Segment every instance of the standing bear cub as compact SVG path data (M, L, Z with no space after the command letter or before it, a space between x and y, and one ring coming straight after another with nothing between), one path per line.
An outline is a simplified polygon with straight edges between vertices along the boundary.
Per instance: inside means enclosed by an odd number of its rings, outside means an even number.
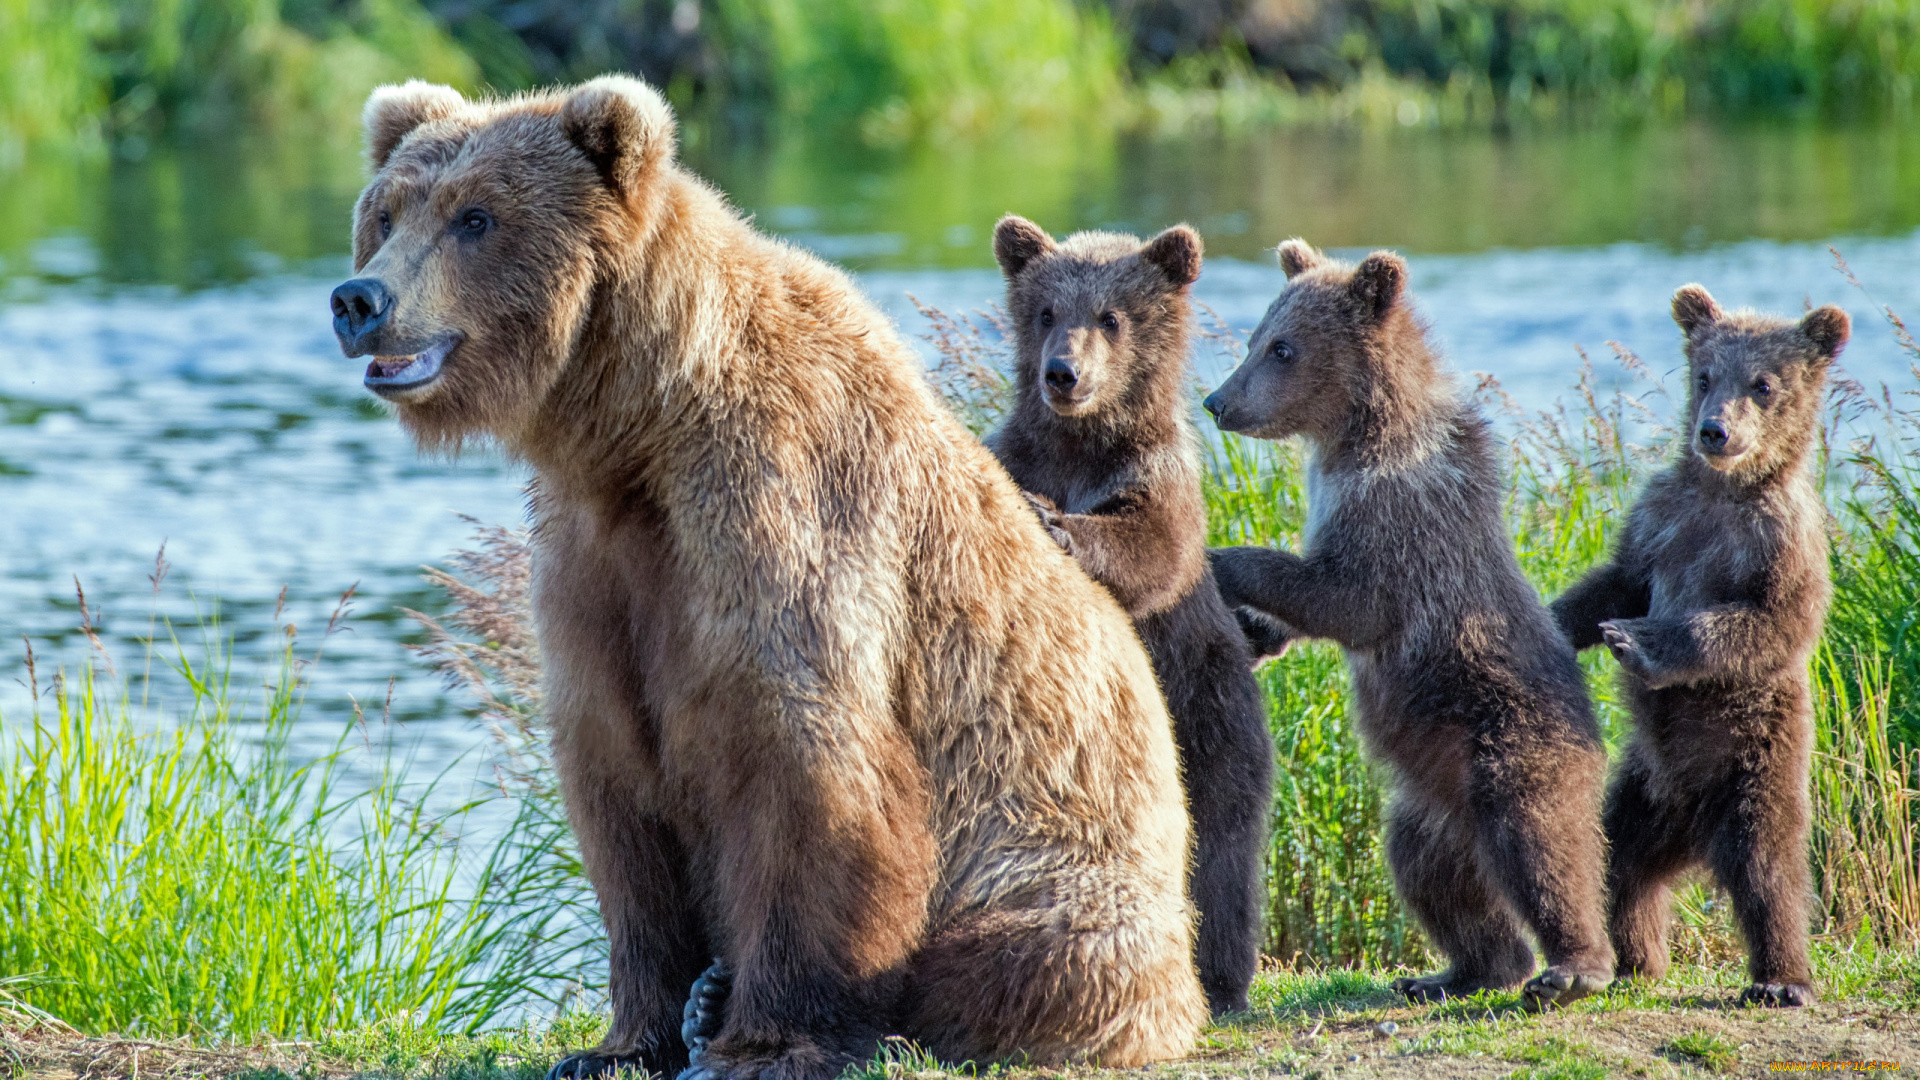
M1207 1013L1191 960L1192 915L1185 888L1190 838L1168 713L1126 613L1052 541L1004 470L934 397L915 353L840 271L753 230L715 191L675 163L675 120L658 93L631 78L605 77L574 88L483 102L419 82L376 91L364 114L373 176L355 209L354 278L334 291L335 327L348 356L371 356L364 380L428 448L488 437L535 469L535 603L555 764L609 936L612 1023L599 1049L561 1061L554 1074L580 1078L631 1068L698 1078L829 1078L897 1032L944 1057L1132 1065L1185 1053ZM689 1003L689 987L715 957L721 962Z
M1684 871L1704 862L1727 891L1750 953L1746 1003L1795 1006L1813 1001L1808 939L1810 770L1813 718L1807 663L1821 631L1830 591L1824 509L1810 468L1828 368L1850 335L1850 320L1838 307L1821 307L1795 322L1742 311L1725 313L1699 285L1687 285L1673 299L1673 315L1684 332L1690 379L1685 442L1673 464L1651 480L1632 510L1612 561L1592 571L1552 605L1562 629L1577 648L1606 644L1620 663L1636 726L1608 794L1604 820L1612 851L1610 928L1620 975L1659 978L1668 967L1669 884Z
M1258 963L1263 855L1272 800L1273 748L1260 691L1239 624L1221 600L1205 558L1206 520L1196 436L1188 417L1187 377L1192 318L1189 290L1201 269L1201 238L1186 226L1171 228L1143 245L1133 237L1103 232L1080 232L1058 244L1034 223L1010 214L996 228L993 249L1008 281L1008 312L1016 348L1014 402L1006 424L987 441L1018 485L1033 498L1053 536L1126 609L1151 657L1173 721L1196 838L1192 895L1200 916L1196 953L1202 987L1215 1014L1243 1010Z
M1211 558L1225 601L1271 615L1302 636L1330 638L1346 649L1363 743L1390 765L1396 782L1385 847L1398 892L1452 968L1395 985L1415 1000L1434 1000L1520 984L1535 968L1523 928L1534 933L1549 965L1523 987L1529 1007L1569 1002L1607 986L1614 967L1603 924L1603 855L1598 815L1606 758L1576 658L1519 567L1501 517L1501 486L1487 425L1442 373L1405 296L1406 266L1392 253L1374 253L1356 267L1330 260L1297 239L1278 249L1288 283L1254 332L1248 358L1206 402L1223 429L1273 440L1302 434L1310 451L1304 554L1250 547L1216 549Z

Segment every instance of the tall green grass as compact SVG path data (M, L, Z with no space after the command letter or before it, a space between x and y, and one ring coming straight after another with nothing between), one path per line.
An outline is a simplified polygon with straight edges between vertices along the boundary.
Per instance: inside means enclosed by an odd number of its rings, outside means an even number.
M583 960L578 877L561 824L539 800L486 800L436 812L426 809L444 791L405 778L408 763L372 747L364 718L340 717L340 745L319 760L297 760L287 742L300 710L305 668L289 641L279 669L265 686L248 688L213 648L199 661L176 649L146 681L120 679L90 662L42 687L31 656L25 677L39 690L35 713L0 722L0 966L12 997L83 1030L162 1035L308 1036L335 1029L388 1021L435 1030L469 1030L561 992ZM510 826L496 841L462 844L456 832L484 807ZM144 709L129 693L135 689L169 705Z

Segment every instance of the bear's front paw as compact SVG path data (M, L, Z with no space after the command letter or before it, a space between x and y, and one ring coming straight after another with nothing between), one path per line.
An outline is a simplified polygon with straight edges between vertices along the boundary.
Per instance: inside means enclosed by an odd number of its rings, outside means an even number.
M1650 685L1654 684L1658 674L1656 665L1646 651L1643 644L1624 620L1610 620L1600 623L1604 643L1622 668L1636 678Z
M1286 623L1250 608L1242 606L1233 609L1234 616L1246 641L1254 667L1282 656L1287 652L1296 634Z
M1027 500L1036 513L1041 523L1055 543L1070 554L1075 552L1071 534L1064 528L1062 515L1057 506L1049 497L1031 492L1023 492Z
M645 1080L653 1074L643 1056L639 1053L617 1054L594 1051L584 1051L562 1058L546 1073L546 1080L597 1080L601 1078L624 1080Z
M1739 1001L1742 1006L1756 1005L1766 1007L1803 1007L1813 1004L1816 999L1812 986L1801 983L1753 983L1742 992Z

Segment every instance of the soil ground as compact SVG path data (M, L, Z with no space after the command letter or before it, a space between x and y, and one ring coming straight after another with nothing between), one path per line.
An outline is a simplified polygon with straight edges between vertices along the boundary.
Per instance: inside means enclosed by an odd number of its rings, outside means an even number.
M1747 1076L1833 1069L1784 1070L1774 1063L1861 1063L1846 1071L1920 1071L1920 957L1880 954L1859 961L1822 964L1823 1001L1803 1010L1741 1008L1736 1002L1743 981L1736 965L1689 970L1658 985L1620 988L1540 1017L1522 1011L1516 994L1489 994L1434 1006L1411 1007L1386 987L1393 973L1341 971L1264 975L1254 989L1255 1010L1212 1025L1191 1057L1136 1070L1052 1069L941 1064L900 1043L848 1075L848 1080L927 1080L956 1076L997 1076L1012 1080L1083 1080L1129 1076L1149 1080L1209 1080L1220 1077L1385 1078L1588 1080L1609 1077ZM308 1041L231 1043L82 1036L40 1017L0 1014L0 1072L19 1080L239 1080L538 1080L565 1049L595 1042L602 1020L585 1015L472 1036L444 1036L388 1022Z

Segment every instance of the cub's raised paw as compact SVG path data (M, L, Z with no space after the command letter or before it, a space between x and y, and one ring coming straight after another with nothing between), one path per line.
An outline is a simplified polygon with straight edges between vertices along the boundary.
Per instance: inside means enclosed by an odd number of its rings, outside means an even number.
M640 1054L612 1054L595 1051L584 1051L562 1058L546 1073L546 1080L594 1080L619 1077L623 1080L642 1080L653 1075Z
M1650 681L1653 675L1653 666L1634 634L1616 619L1600 623L1604 643L1617 661L1627 672L1644 681Z
M1071 534L1062 526L1062 516L1056 504L1046 496L1031 492L1022 492L1052 539L1064 550L1071 554L1074 549Z
M1285 655L1296 636L1290 626L1279 620L1245 606L1233 608L1233 613L1245 639L1255 667Z
M1757 983L1749 985L1742 993L1739 1000L1742 1006L1783 1007L1804 1007L1815 1003L1816 997L1811 986L1797 983Z
M681 1036L688 1050L690 1066L700 1066L709 1042L718 1035L723 1023L725 1003L730 991L732 972L717 957L713 963L692 985L683 1013Z
M1605 973L1580 971L1566 966L1551 966L1530 980L1522 988L1523 1004L1527 1011L1538 1013L1552 1007L1565 1006L1605 989L1612 980Z

